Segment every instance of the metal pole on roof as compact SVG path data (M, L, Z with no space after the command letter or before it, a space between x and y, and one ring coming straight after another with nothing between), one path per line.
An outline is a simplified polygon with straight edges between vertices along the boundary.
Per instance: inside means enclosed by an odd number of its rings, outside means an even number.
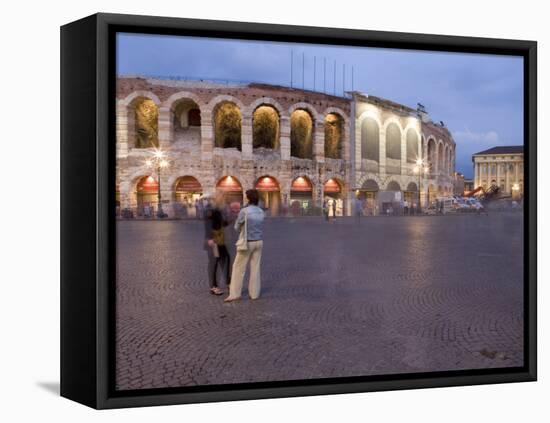
M326 92L326 57L324 58L323 71L323 92L327 93Z
M334 62L334 73L333 77L334 75L333 90L333 94L336 95L336 59Z
M317 90L316 89L316 56L314 56L314 60L313 75L313 91Z
M290 75L290 86L292 89L293 85L293 51L291 48L291 66Z
M302 69L302 89L305 89L305 52L303 52Z
M345 69L346 67L344 63L343 65L343 88L342 95L344 95L345 91L345 78L346 74Z

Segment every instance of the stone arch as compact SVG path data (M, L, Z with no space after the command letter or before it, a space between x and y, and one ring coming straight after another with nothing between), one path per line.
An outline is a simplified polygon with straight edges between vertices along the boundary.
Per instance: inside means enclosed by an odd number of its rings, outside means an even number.
M399 183L400 182L394 181L396 180L392 180L387 183L386 188L387 191L401 191L401 187Z
M377 181L372 178L366 178L361 184L361 188L362 190L373 191L379 191L379 185Z
M279 215L281 206L281 184L275 177L269 174L265 174L256 179L253 187L259 191L259 205L268 212L270 216L275 216Z
M227 203L237 202L242 204L244 199L244 192L243 185L240 180L236 177L232 175L224 175L217 179L215 184L215 188L216 192L222 192L224 195L224 201Z
M199 184L205 189L207 185L199 173L186 168L185 174L176 173L169 177L166 183L172 191L175 191L178 182L181 178L190 177L196 179Z
M157 107L160 107L162 103L157 95L150 91L142 90L136 90L129 94L128 96L121 100L121 103L126 106L130 106L136 99L143 98L147 98L151 100L155 103Z
M343 158L345 131L345 118L339 113L331 111L325 115L324 126L325 131L324 136L324 155L328 158L339 159Z
M271 104L261 103L252 112L252 138L253 148L279 149L280 145L280 111Z
M143 182L147 178L157 179L149 172L143 170L134 173L131 178L129 178L125 188L128 203L129 207L135 210L138 216L142 216L146 211L143 207L148 206L154 209L158 203L158 192L151 190L148 192L140 192L139 188L140 182Z
M134 91L124 99L121 103L126 109L127 135L130 148L155 148L159 146L159 123L160 101L154 93L146 91Z
M406 191L411 192L417 192L418 190L418 185L414 182L409 182L407 186Z
M323 112L323 116L325 116L328 114L333 113L339 115L344 120L344 124L347 125L349 124L349 118L346 112L342 109L337 107L334 107L330 106L332 107L327 107Z
M386 158L386 173L391 174L401 174L401 151L402 129L398 122L393 121L385 123L385 136Z
M207 104L204 107L204 112L209 113L213 113L216 107L220 104L228 102L233 103L238 107L241 113L244 113L248 111L248 108L236 97L231 95L227 95L223 94L224 95L219 95L209 100Z
M315 125L315 115L310 114L310 109L296 108L291 112L290 119L290 126L291 156L299 158L309 159L313 159L313 149Z
M321 120L319 114L313 105L310 104L305 102L301 102L291 105L288 109L288 115L291 116L293 112L300 109L308 111L312 118L314 122Z
M238 104L228 100L222 100L224 101L217 102L212 110L212 123L214 134L214 146L221 148L235 148L240 151L242 147L241 134L242 136L242 114Z
M261 97L250 103L247 108L248 114L252 115L255 110L260 106L267 105L272 106L276 110L280 117L286 117L288 116L285 109L278 101L270 97Z
M202 126L202 111L204 105L198 96L193 93L185 92L177 92L169 97L163 104L164 109L168 111L169 115L169 132L171 141L181 141L193 144L200 145L201 139L200 127Z
M366 171L378 172L380 157L380 121L370 115L366 115L361 121L360 143L361 147L361 160L364 161L364 167Z
M196 103L200 109L205 109L205 103L201 100L199 96L192 92L184 91L178 91L170 96L163 102L163 106L171 110L172 110L179 101L183 99L189 99Z

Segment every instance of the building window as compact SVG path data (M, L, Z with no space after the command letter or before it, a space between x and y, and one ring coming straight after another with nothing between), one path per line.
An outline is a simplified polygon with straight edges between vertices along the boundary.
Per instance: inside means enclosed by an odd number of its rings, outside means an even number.
M325 118L325 129L324 152L326 158L342 159L342 149L343 127L343 119L338 114L330 113Z
M135 148L143 148L158 147L158 108L152 100L148 99L142 99L135 105Z
M241 113L238 107L234 103L228 102L224 102L216 107L214 115L215 143L215 147L226 148L235 148L241 151L241 126L242 122Z
M305 110L298 109L293 112L291 116L291 156L301 158L309 159L313 158L313 120L310 114Z
M253 116L253 148L258 148L277 149L279 145L279 116L277 112L272 106L262 105L255 110Z

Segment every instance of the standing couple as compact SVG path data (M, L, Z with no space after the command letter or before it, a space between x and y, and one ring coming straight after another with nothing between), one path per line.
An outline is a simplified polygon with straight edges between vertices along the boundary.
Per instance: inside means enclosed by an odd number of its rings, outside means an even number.
M222 295L223 291L218 286L217 274L219 267L225 275L226 284L230 287L229 296L223 301L230 302L240 299L241 295L244 277L248 263L250 262L250 278L248 287L249 297L256 300L260 295L261 284L260 271L260 266L263 243L262 238L262 231L264 216L264 211L258 206L259 196L257 189L246 190L248 205L240 210L237 217L234 221L234 229L240 235L236 245L236 256L231 270L231 260L226 238L225 229L232 221L230 217L231 212L223 208L225 203L222 193L218 193L214 199L214 204L208 207L205 214L205 245L208 255L208 275L210 286L210 292L214 295Z

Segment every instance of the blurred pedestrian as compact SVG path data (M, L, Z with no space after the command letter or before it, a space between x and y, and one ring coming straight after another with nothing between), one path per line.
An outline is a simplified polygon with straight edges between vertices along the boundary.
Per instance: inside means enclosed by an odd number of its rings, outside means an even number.
M219 286L218 277L219 270L224 275L226 284L230 286L230 265L231 261L225 238L225 227L229 224L224 217L223 210L224 201L222 192L218 192L214 198L213 204L207 208L205 218L205 243L208 256L208 276L211 294L216 295L222 295L223 291Z
M235 222L234 228L239 234L239 238L237 242L237 251L233 266L230 289L230 295L223 301L228 302L240 299L242 291L243 281L248 263L250 262L250 272L248 288L249 296L252 300L260 297L261 283L261 260L263 244L263 231L264 211L258 205L259 199L259 195L258 191L254 189L246 190L246 196L249 204L241 210Z

